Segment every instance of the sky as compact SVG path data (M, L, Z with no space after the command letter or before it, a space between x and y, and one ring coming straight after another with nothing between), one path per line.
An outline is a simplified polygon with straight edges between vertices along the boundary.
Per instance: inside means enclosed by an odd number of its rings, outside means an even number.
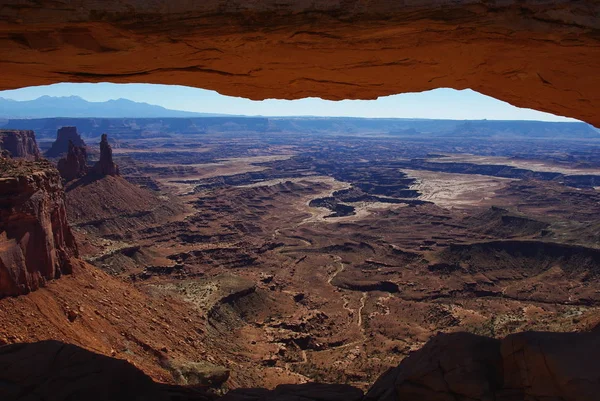
M17 100L32 100L44 95L55 96L78 96L90 101L98 102L113 99L125 98L133 101L159 105L169 109L209 113L273 116L337 116L360 117L454 119L534 120L549 121L577 121L570 119L529 109L518 108L507 103L471 90L458 90L443 88L417 93L409 93L383 97L376 100L356 100L328 101L317 98L309 98L291 101L272 99L261 101L254 101L243 98L224 96L214 91L175 85L91 83L62 83L52 85L22 88L14 90L0 91L0 97Z

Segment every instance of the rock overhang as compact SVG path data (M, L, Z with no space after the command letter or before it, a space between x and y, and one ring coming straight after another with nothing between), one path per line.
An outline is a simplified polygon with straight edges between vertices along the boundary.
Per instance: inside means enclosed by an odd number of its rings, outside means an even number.
M327 99L372 99L380 96L445 87L460 89L470 88L513 104L577 118L599 126L596 106L600 99L600 4L594 1L481 1L417 0L400 2L387 0L302 1L284 2L274 0L189 2L180 0L145 2L132 0L120 1L37 2L21 1L4 1L0 9L1 89L64 82L137 82L188 85L252 99L320 97Z

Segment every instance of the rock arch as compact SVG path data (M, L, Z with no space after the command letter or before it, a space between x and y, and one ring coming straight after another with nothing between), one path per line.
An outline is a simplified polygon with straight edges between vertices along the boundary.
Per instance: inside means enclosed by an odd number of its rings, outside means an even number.
M470 88L517 105L578 118L599 126L600 76L600 3L593 1L539 0L403 0L305 0L286 2L278 0L235 1L215 0L192 2L181 0L158 0L151 2L132 0L94 0L60 1L6 0L0 7L0 89L64 82L143 82L187 85L216 90L224 94L260 99L275 97L289 99L314 96L330 99L365 98L441 87Z

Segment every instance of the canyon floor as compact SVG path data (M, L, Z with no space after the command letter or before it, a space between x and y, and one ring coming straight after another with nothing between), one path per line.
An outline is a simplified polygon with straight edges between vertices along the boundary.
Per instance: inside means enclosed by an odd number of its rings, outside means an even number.
M565 332L588 330L600 322L600 191L600 166L590 162L600 143L589 141L542 142L455 138L436 141L398 136L292 135L244 132L221 134L155 136L139 140L121 139L113 145L122 176L75 180L65 185L68 217L74 230L83 262L69 275L30 295L0 300L0 343L56 339L132 362L159 382L186 384L185 365L202 362L229 370L229 378L218 382L218 393L241 387L274 387L279 384L311 382L346 383L365 390L381 375L440 332L466 332L499 338L526 330Z

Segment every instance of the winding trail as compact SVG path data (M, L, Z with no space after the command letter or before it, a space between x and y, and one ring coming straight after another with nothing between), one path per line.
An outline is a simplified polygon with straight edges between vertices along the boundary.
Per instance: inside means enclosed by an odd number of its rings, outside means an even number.
M367 297L367 293L363 291L362 296L360 302L360 306L358 310L358 322L357 322L359 329L363 334L364 336L364 329L362 326L362 310L364 309Z
M345 267L345 264L341 262L342 258L338 256L334 256L334 257L336 260L336 262L340 264L340 265L334 274L330 276L328 280L328 284L332 285L332 280L339 274L344 271Z

